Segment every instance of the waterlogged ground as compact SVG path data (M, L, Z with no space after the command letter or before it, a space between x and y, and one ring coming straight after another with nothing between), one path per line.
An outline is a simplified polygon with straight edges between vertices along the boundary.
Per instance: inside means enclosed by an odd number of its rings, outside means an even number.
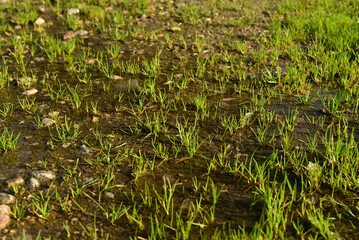
M0 91L1 151L0 226L2 239L285 239L358 239L359 215L358 193L359 179L358 121L359 91L358 85L359 63L357 54L359 45L358 3L354 1L295 1L166 1L134 0L90 1L2 1L0 15L1 58Z

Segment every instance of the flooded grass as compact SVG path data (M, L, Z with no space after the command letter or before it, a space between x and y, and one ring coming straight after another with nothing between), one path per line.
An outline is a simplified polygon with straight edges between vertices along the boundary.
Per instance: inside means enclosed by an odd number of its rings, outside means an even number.
M0 6L1 67L0 80L0 149L1 153L0 228L4 239L202 239L357 239L359 222L359 183L358 114L359 98L358 21L357 10L359 6L356 1L270 1L186 1L182 2L142 0L76 1L5 1Z

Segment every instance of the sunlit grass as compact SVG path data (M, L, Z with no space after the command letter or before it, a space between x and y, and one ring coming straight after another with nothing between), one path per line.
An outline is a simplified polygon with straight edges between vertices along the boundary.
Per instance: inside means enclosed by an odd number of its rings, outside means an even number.
M119 238L142 239L283 239L291 238L314 239L341 239L353 234L358 226L357 217L358 162L357 129L358 125L359 89L357 85L359 70L357 35L359 28L356 10L359 6L355 1L240 1L221 1L177 2L144 0L90 1L65 0L52 2L44 1L44 6L28 1L8 1L1 6L0 24L2 57L0 64L0 113L2 126L0 144L4 169L12 167L28 171L39 168L58 174L55 180L42 183L38 189L31 189L26 185L16 185L7 190L16 197L11 216L22 224L12 223L4 233L9 238L21 237L27 233L19 228L33 228L33 237L106 239ZM37 95L25 96L21 93L31 88L37 88ZM46 19L43 26L34 26L34 22L39 17ZM37 220L48 230L44 234L37 224ZM78 8L79 14L70 15L68 10ZM49 126L42 123L44 118L54 121ZM88 31L83 36L73 33L79 30Z

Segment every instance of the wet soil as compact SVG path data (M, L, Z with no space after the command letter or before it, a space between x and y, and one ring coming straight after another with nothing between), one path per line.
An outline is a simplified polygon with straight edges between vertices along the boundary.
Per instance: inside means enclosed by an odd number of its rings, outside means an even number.
M24 206L24 215L12 221L3 231L5 237L19 236L24 232L27 236L60 239L93 238L96 232L98 238L121 239L133 238L146 239L152 235L153 239L184 238L179 226L182 218L183 226L194 220L188 239L208 238L215 236L224 237L230 230L245 227L245 232L249 234L262 219L267 204L259 196L261 181L251 181L250 173L257 174L253 159L259 164L267 164L274 151L278 155L273 165L267 166L264 181L281 184L288 177L290 182L317 202L315 206L321 207L328 217L341 211L343 218L331 221L343 238L357 238L355 229L358 225L357 188L336 189L324 180L316 187L310 184L308 173L305 169L309 162L326 162L324 138L318 138L317 151L311 151L306 143L310 134L325 135L329 126L338 125L336 118L327 113L318 95L330 98L337 94L336 88L314 82L307 73L306 86L293 93L286 85L266 81L266 69L278 77L277 66L282 68L282 77L286 76L287 66L294 63L283 53L277 62L272 61L270 52L265 50L266 59L257 61L255 54L263 45L261 41L272 36L268 26L279 3L257 1L254 8L250 2L224 1L212 10L209 3L191 1L178 5L161 1L149 1L143 9L119 2L104 11L106 21L111 26L115 11L123 12L124 24L114 30L116 34L129 34L117 40L109 30L99 31L97 17L91 18L91 10L81 9L78 17L84 22L79 29L72 29L66 21L68 5L61 6L56 14L56 1L47 6L45 12L38 11L38 16L45 19L46 25L40 28L32 22L23 25L15 16L10 4L3 10L1 23L8 26L0 35L5 41L1 46L1 68L9 73L9 85L2 88L0 94L0 106L13 105L13 115L1 116L1 125L19 136L16 150L1 152L0 180L4 183L1 191L15 195L17 203ZM7 188L5 182L16 177L29 179L32 172L45 169L56 173L56 180L43 182L37 190L25 184L16 189ZM202 143L193 156L182 146L178 125L186 123L186 132L193 126L198 133L198 142ZM75 49L70 53L65 51L51 60L46 53L46 48L39 43L44 36L49 36L64 45L75 41ZM292 139L288 151L284 150L284 136L278 128L295 108L298 112L297 125L289 134ZM303 224L302 233L309 231L315 235L312 225L299 211L303 199L298 198L291 207L290 217ZM49 195L51 211L46 219L33 205L34 196ZM223 126L221 118L234 116L239 120L244 120L245 113L250 115L248 122L231 133ZM25 74L14 57L18 51L10 40L19 36L26 50L20 56L26 63ZM166 211L162 196L168 193L170 185L175 189L170 209ZM295 151L303 155L301 168L286 159ZM64 41L64 34L84 28L89 33ZM213 188L221 192L215 207L215 218L211 222L209 213L213 207ZM268 129L263 142L258 141L256 131L264 121ZM112 209L127 208L127 212L111 223ZM289 222L285 237L300 238L300 234ZM98 61L106 62L114 71L108 76L100 70ZM65 126L68 120L70 125L66 140L62 141L58 126ZM246 54L234 48L233 41L246 42ZM163 222L163 234L154 235L154 222ZM308 93L314 102L303 106L297 102ZM349 114L348 129L357 127L357 118ZM206 95L204 111L193 99ZM60 123L45 127L40 124L45 117ZM23 86L18 79L29 75L34 82ZM147 63L156 59L156 53L159 59L159 67L146 68ZM32 88L39 90L34 96L24 96L22 92ZM35 106L25 109L19 102L32 100ZM108 51L111 46L119 49L118 56L111 56ZM83 144L90 150L87 154L78 150ZM195 206L200 203L201 212L195 215ZM80 133L75 138L70 137L77 128ZM73 89L82 101L76 103ZM161 153L156 152L156 147L168 149ZM205 70L201 72L201 60L205 62ZM250 170L241 172L239 166L244 166ZM358 133L354 130L354 139L358 140ZM191 9L199 14L187 14ZM52 112L58 112L58 117L52 117ZM41 5L33 4L35 10ZM97 59L102 53L103 59Z

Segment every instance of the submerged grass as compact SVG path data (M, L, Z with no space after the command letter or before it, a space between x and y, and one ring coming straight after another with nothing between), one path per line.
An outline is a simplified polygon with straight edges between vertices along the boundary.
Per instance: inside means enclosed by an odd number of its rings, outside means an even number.
M348 0L286 1L185 1L181 2L145 0L80 1L76 0L47 1L5 1L0 7L0 29L2 57L0 64L0 111L2 127L0 139L2 169L0 173L4 181L40 170L56 172L56 180L42 180L39 186L19 183L1 187L1 191L12 193L17 199L11 206L13 220L1 232L8 238L64 239L294 239L357 239L359 223L358 138L359 75L357 2ZM33 88L39 91L25 92Z

